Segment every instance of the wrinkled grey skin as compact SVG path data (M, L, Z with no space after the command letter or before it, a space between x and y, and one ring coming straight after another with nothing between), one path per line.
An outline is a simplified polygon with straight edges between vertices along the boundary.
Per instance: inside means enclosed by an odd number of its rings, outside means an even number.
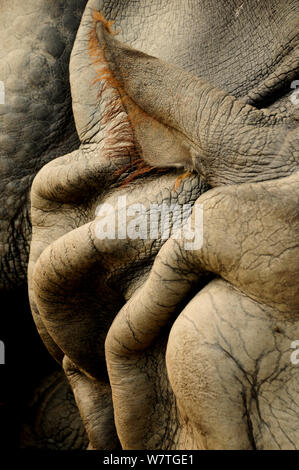
M21 439L21 445L44 447L86 447L86 439L72 397L68 401L68 408L73 417L66 426L64 420L57 421L55 407L51 413L41 417L44 407L50 409L51 400L61 401L61 407L65 406L65 395L71 394L63 378L51 375L54 365L45 359L45 354L38 338L33 332L26 292L27 268L31 231L29 204L29 194L32 181L39 169L47 162L76 148L79 142L72 115L68 68L70 55L79 23L87 0L50 1L40 0L29 0L25 2L18 0L2 0L0 7L0 79L5 87L5 104L0 104L0 179L1 183L0 204L0 305L10 305L9 313L1 316L1 338L7 346L18 345L9 356L8 368L19 369L18 353L22 352L22 361L27 366L19 371L19 384L23 391L22 397L14 397L20 405L18 420L24 404L30 417L23 418L33 430L39 428L39 434ZM42 422L48 419L58 429L57 433L49 433L49 425ZM40 412L35 405L31 407L27 403L35 400L37 396ZM59 379L64 392L55 393ZM13 388L7 392L10 398L15 392ZM8 412L12 416L15 403ZM36 383L43 381L43 388ZM70 422L74 424L70 433ZM77 432L78 438L73 437Z
M63 366L72 388L92 447L99 449L121 446L126 449L275 448L298 448L297 369L290 364L290 342L298 337L298 291L294 282L297 270L295 245L298 238L298 131L293 104L290 100L290 83L298 74L298 7L295 1L212 2L203 0L185 3L179 2L114 2L90 1L85 11L72 55L70 75L74 116L81 145L79 149L46 166L34 181L31 194L33 233L29 274L31 305L37 328L48 349ZM106 201L116 206L117 196L126 194L129 203L141 202L148 207L150 202L204 202L206 209L206 245L201 253L186 254L180 244L166 243L151 267L164 241L121 240L100 242L94 236L94 216L97 205ZM100 23L96 30L98 42L106 47L107 63L131 100L107 121L104 114L115 93L108 86L106 94L99 95L102 83L92 84L98 75L87 49L93 7L115 22L118 40L133 48L163 60L164 64L133 52L111 39ZM159 166L171 166L174 150L189 149L194 144L197 156L193 166L214 189L200 197L209 187L196 173L175 188L178 172L171 170L164 174L151 174L120 189L115 171L126 165L132 155L135 138L142 157ZM120 117L137 105L149 115L148 124L133 129ZM239 117L219 107L213 87L239 99ZM198 98L201 85L196 77L209 82L211 97L205 104ZM174 139L163 147L165 124L169 126ZM263 126L264 112L252 111L244 105L266 109L270 120ZM154 140L147 135L153 119L158 122ZM121 136L117 146L108 141L112 131ZM176 98L191 99L190 106L176 106ZM274 262L275 269L263 264L264 255ZM179 162L188 167L191 161L187 158ZM238 157L243 155L246 162L239 166ZM254 258L243 258L248 249ZM292 256L284 260L283 249ZM201 122L208 123L202 132ZM246 108L251 118L247 123Z
M1 133L0 148L1 197L0 220L0 267L1 271L0 290L7 290L25 283L30 237L30 223L28 199L30 186L37 171L47 162L78 147L78 140L72 116L68 74L69 57L82 13L87 0L54 1L32 0L25 2L17 0L2 0L0 8L0 19L1 23L0 38L1 47L0 60L0 80L5 84L5 105L0 105L0 129Z

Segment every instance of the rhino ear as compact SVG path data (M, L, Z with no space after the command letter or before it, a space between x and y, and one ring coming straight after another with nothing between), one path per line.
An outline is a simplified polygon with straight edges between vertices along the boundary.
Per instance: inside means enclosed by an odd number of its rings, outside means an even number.
M132 133L131 129L126 118L126 113L119 97L118 91L109 84L106 77L107 67L102 55L99 50L96 36L95 27L99 17L94 15L94 11L91 7L87 7L83 15L71 56L70 65L70 80L72 97L73 111L77 132L82 143L100 143L104 138L107 131L107 124L112 117L117 119L117 125L123 128L125 126L128 133ZM106 27L111 29L111 23L106 22ZM101 79L99 79L99 69L101 72Z
M163 63L158 59L126 46L117 40L111 28L111 24L106 21L101 14L94 13L95 28L97 40L94 45L98 53L92 52L99 58L98 63L103 62L98 71L98 79L107 81L110 86L117 90L133 130L136 144L143 159L152 166L159 167L189 167L191 163L191 156L189 150L190 144L181 134L157 117L155 110L149 101L157 99L156 93L148 94L149 100L144 109L138 104L140 100L130 94L130 89L137 91L138 98L142 101L143 89L138 94L138 87L142 86L142 78L146 83L148 79L148 72L146 64L152 59L156 68L163 69ZM135 74L137 75L135 83Z
M152 166L162 167L169 166L187 166L191 163L186 148L179 137L177 132L142 110L131 98L122 85L122 78L115 71L114 60L124 53L122 63L125 70L131 71L135 60L147 56L122 44L114 38L115 34L112 30L112 22L106 21L102 15L97 11L87 8L80 26L72 53L70 65L70 77L74 116L78 134L82 143L89 142L101 143L105 137L112 135L109 129L114 131L119 130L134 147L134 152ZM126 55L125 51L132 51Z

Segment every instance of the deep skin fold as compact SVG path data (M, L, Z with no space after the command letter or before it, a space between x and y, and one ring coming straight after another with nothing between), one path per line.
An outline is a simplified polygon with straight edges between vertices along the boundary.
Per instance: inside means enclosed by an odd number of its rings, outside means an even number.
M106 343L106 349L107 359L109 367L109 372L111 380L113 395L114 407L114 411L117 419L117 423L116 423L119 435L120 435L122 445L126 448L142 448L140 447L151 448L147 446L154 445L159 445L159 439L155 444L148 442L144 432L144 424L141 418L139 425L137 430L136 422L132 423L129 418L127 422L126 413L127 412L133 416L134 416L133 412L132 403L121 402L129 396L131 396L128 388L124 386L123 391L119 390L119 381L123 374L118 370L119 364L123 369L126 365L126 374L130 380L131 374L136 374L136 381L137 377L138 367L136 367L136 357L134 357L134 347L133 350L133 354L130 361L130 367L127 363L128 357L127 353L122 356L122 351L120 351L119 356L120 364L115 363L113 355L115 351L115 345L111 344L111 338L118 336L118 342L120 341L119 337L123 334L122 330L116 327L120 321L124 321L126 327L126 316L123 315L127 310L130 307L128 306L121 311L116 322L114 322L113 326L108 336ZM47 251L42 256L43 259L39 260L38 264L35 269L35 280L36 284L35 289L35 293L38 300L38 304L40 309L42 313L43 318L48 322L51 318L51 322L55 320L55 310L52 310L50 305L46 303L44 298L39 297L39 292L48 291L49 294L51 290L53 295L55 295L55 288L53 292L51 287L47 284L47 279L41 279L41 275L47 276ZM228 190L227 198L224 197L222 191L215 193L207 193L207 199L211 198L211 215L208 220L213 221L214 217L212 216L213 210L213 197L219 196L220 213L221 215L221 207L224 214L226 214L228 222L230 220L229 216L232 216L230 208L227 215L224 209L225 209L225 203L229 209L232 204L227 203L233 195L232 189L228 185ZM191 265L194 270L197 265L198 260L185 260L183 255L183 251L179 249L178 258L173 259L170 257L166 256L167 260L167 264L172 268L172 263L180 263L178 267L180 271L186 273L186 266L188 271ZM212 430L212 438L212 442L209 442L209 439L205 438L205 442L201 442L202 440L198 435L198 442L189 443L188 445L195 446L199 444L205 446L225 446L230 444L223 442L223 441L219 443L219 436L217 438L218 442L215 442L215 438L213 438L213 432L215 434L215 430ZM140 320L145 322L146 326L148 321L152 330L153 323L149 321L150 319L145 316L137 307L143 307L137 303L135 313ZM180 398L181 402L180 404L181 416L185 415L182 410L187 409L186 404L182 403L182 398L179 394L178 387L174 382L172 377L172 385L178 394ZM220 273L224 278L227 274L223 274L223 268L225 268L227 262L226 258L227 254L225 254L224 260L220 260L218 271L220 270ZM252 192L252 194L258 193L258 192L262 186L256 184L249 188ZM293 219L295 223L298 219L296 209L295 211L296 203L293 207L292 203L290 206L290 211L294 210L293 215ZM279 196L280 193L280 189L283 184L282 182L280 182L273 187ZM277 318L277 314L279 317L279 311L278 314L275 308L273 313L271 310L267 310L268 314L273 316L273 318ZM103 246L98 248L105 253L105 251L109 252L113 247ZM296 190L296 185L293 183L294 190L292 194L290 202L294 201L293 197L297 196ZM252 438L250 444L243 442L242 443L234 442L234 445L248 446L252 445ZM267 230L271 229L271 225L268 225L262 229L264 229L265 237L269 236ZM164 316L158 315L161 321L159 323L157 332L159 333L159 329L164 322L162 317ZM151 341L147 342L149 343L144 342L142 347L138 348L142 351L143 347L150 347ZM141 435L137 436L134 433L134 429L131 428L135 426L137 432L138 431L141 430ZM155 433L159 434L157 430L157 423L160 421L156 421L156 432L153 424L153 435L155 438ZM297 297L297 291L289 297L296 301ZM208 252L207 257L214 256L214 252L210 249ZM163 282L163 275L159 280L161 284L167 286L166 280ZM58 243L52 246L53 254L58 247ZM237 226L237 217L233 220L232 227ZM92 225L88 233L89 238L92 237ZM297 234L296 223L293 228L294 232L290 232L295 234ZM221 241L222 243L219 244L219 239L217 245L223 246L224 239L222 236ZM128 435L127 438L123 433L122 426L126 431ZM193 422L192 424L198 432L198 422L196 422L195 427ZM167 249L166 244L164 250L161 256L165 253L168 253ZM81 240L82 243L81 248L83 248L85 242L83 238ZM179 446L183 444L182 443L177 442L173 445ZM174 252L170 248L168 243L168 249L170 253ZM213 272L217 272L217 266L212 269ZM257 431L255 430L252 432L255 433L255 440L257 437ZM205 260L206 269L209 264L207 260ZM135 401L138 407L139 401L135 397ZM245 283L245 288L243 285L243 292L246 291L246 281ZM290 313L288 310L289 306L284 306L288 312L290 316ZM121 418L120 416L123 409L125 412ZM144 285L144 289L148 289L148 284ZM247 402L247 398L245 393L245 403ZM214 230L217 230L217 226L218 225L214 226ZM240 298L240 297L237 289L237 297ZM242 185L240 191L240 196L242 193ZM259 306L261 303L261 298L259 298ZM269 306L267 301L267 307L264 307L266 310ZM158 357L160 356L155 353L152 354ZM158 259L157 263L159 266L160 259ZM180 422L182 429L185 427ZM280 218L275 217L274 220L278 220ZM70 242L72 238L70 234L69 238ZM168 366L170 371L171 368L170 363ZM54 197L52 198L55 199L55 193L52 193ZM289 180L286 180L286 187L287 185ZM153 417L153 422L155 425L155 419ZM178 365L180 358L177 358ZM176 375L172 373L171 376L173 377ZM261 441L257 446L262 445ZM40 184L42 179L40 174ZM38 188L38 184L36 182L36 188ZM236 191L239 191L239 187L237 187ZM219 221L219 217L214 219ZM294 235L289 237L294 239ZM69 370L65 365L66 371ZM297 310L297 305L295 302L295 306ZM271 198L270 203L269 207L271 207ZM224 207L220 204L224 203ZM125 377L123 381L125 385ZM47 171L44 171L45 176ZM295 273L295 270L290 272ZM285 274L289 275L287 271ZM142 375L140 381L142 382ZM208 434L211 433L210 429ZM244 189L246 191L246 185ZM170 268L170 274L172 271ZM256 313L252 314L256 316ZM141 409L139 406L139 412ZM167 445L165 442L163 445ZM211 233L214 231L212 229ZM238 198L235 199L238 201ZM274 234L276 229L275 227ZM135 297L138 298L138 295ZM218 234L218 236L222 234ZM217 293L213 295L217 295ZM160 424L161 426L161 419ZM271 281L271 275L270 278ZM291 288L291 282L290 285ZM250 416L250 410L249 413Z
M9 350L7 366L4 370L3 387L0 402L5 395L5 402L1 410L1 419L4 436L3 447L12 445L13 437L18 438L17 446L64 448L85 446L86 437L78 411L71 397L71 391L61 371L53 375L55 364L44 347L33 324L28 299L27 270L31 237L30 188L35 175L45 163L78 147L79 143L72 114L68 70L70 55L82 14L86 5L87 0L55 0L50 2L42 0L31 0L27 2L3 0L0 5L0 78L5 88L5 103L0 105L0 270L1 327L0 336ZM57 406L64 410L64 417L57 412ZM21 441L16 433L21 429ZM60 379L59 392L55 389ZM21 361L26 367L20 367L20 351ZM53 431L53 426L57 428L57 433Z

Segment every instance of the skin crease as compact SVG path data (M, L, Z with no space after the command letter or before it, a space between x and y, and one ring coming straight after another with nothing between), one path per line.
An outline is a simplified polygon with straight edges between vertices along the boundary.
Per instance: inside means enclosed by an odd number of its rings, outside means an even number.
M44 164L78 147L79 142L71 110L71 99L68 72L69 60L75 37L87 0L29 0L25 2L18 0L0 0L0 79L5 89L5 103L0 105L0 264L1 339L10 351L7 361L9 378L12 370L20 386L16 387L12 380L3 380L4 387L3 394L7 399L0 411L4 436L3 449L7 438L9 447L17 429L21 428L17 446L61 448L86 447L86 435L68 385L49 356L37 333L32 320L28 299L27 284L27 268L31 235L30 206L30 188L34 177ZM20 367L20 360L27 367ZM8 345L17 345L14 349Z
M204 272L211 271L223 277L212 281L192 299L179 316L171 330L167 347L166 362L169 378L185 425L192 429L191 435L197 436L192 448L226 449L273 448L295 448L298 437L298 426L296 410L296 387L298 372L290 365L289 338L298 335L298 285L292 274L298 271L298 246L295 241L298 235L298 173L290 177L261 184L258 193L255 185L248 184L209 191L198 199L197 204L202 203L206 222L202 250L185 251L184 241L168 240L160 251L147 281L117 315L106 339L106 355L114 402L116 423L121 441L126 448L139 448L144 437L142 429L145 423L140 416L139 426L128 436L127 429L133 416L138 413L138 401L123 411L125 396L132 394L129 370L134 371L136 383L148 382L146 372L134 363L142 362L161 333L161 329L170 319L176 306ZM297 196L285 206L285 227L279 226L278 217L273 217L273 197L292 187ZM255 194L255 202L259 208L258 215L263 225L263 231L253 231L240 241L239 231L246 224L252 210L250 194ZM288 237L283 236L283 243L265 246L265 240L270 241L277 230L287 230ZM237 212L238 230L236 234L231 212L232 198ZM140 386L139 399L144 405L150 400ZM275 259L275 266L269 265L269 259ZM292 228L286 224L287 220L293 220ZM263 275L263 284L257 279ZM281 408L281 401L288 405ZM258 259L258 271L254 266ZM185 273L183 282L181 272ZM230 284L222 280L229 279Z
M167 48L167 40L152 41L147 35L168 24L174 9L158 11L139 34L135 15L119 7L118 15L101 2L91 1L85 11L71 58L70 73L73 110L81 148L46 165L34 180L31 193L33 233L29 269L29 285L32 308L39 331L50 352L61 362L72 386L92 447L99 449L121 445L125 449L298 448L297 390L298 371L289 361L291 341L298 337L298 289L295 282L298 269L296 246L298 238L298 131L289 97L275 80L276 70L289 83L298 67L293 21L296 3L268 2L266 6L273 13L247 21L256 4L241 6L241 2L231 2L223 9L208 8L210 2L195 2L201 13L201 21L193 23L194 36L201 44L207 37L206 32L212 27L214 44L207 42L206 55L188 43L180 44L180 20L174 30L173 47ZM128 195L127 204L138 201L147 205L157 201L204 204L204 243L201 250L187 253L182 244L168 240L160 251L163 240L98 240L95 236L94 212L99 203L109 202L116 206L118 195ZM116 173L137 155L158 164L191 163L213 188L204 194L208 187L195 173L175 189L177 170L134 181L129 188L120 188ZM231 35L240 34L245 43L249 34L247 24L255 24L262 43L253 40L249 49L236 41L231 47L249 54L224 69L222 60L233 61L234 55L227 44L218 62L220 73L214 64L223 33L217 26L219 22ZM104 67L109 67L128 98L120 100L119 89L97 74L103 62L96 65L88 49L89 35L94 27L100 45L105 43ZM122 29L117 39L145 53L159 57L164 63L133 51L126 55L127 48L105 33L101 23L94 25L93 9L101 10L107 19L116 19L115 27ZM134 127L130 117L137 106L146 116ZM267 34L277 34L271 52L265 47ZM233 33L224 22L233 14L236 19ZM191 96L191 106L174 106L180 101ZM177 83L177 95L168 100L173 83ZM279 26L280 15L289 27L288 31ZM269 91L271 87L280 98L277 104ZM284 43L291 45L278 61ZM151 142L152 128L157 139L156 146ZM184 157L173 163L173 153ZM255 65L240 73L249 61ZM159 87L151 82L153 76L159 79ZM126 75L130 67L137 73Z
M70 0L66 3L62 0L47 2L43 0L29 0L24 3L17 0L2 0L0 7L1 30L0 35L1 52L0 57L0 79L5 87L5 103L0 105L0 168L1 190L0 229L0 293L10 291L26 284L26 276L31 232L29 191L34 177L40 168L48 162L59 156L69 152L78 147L78 139L71 111L71 101L68 76L68 62L78 26L87 1L83 0Z

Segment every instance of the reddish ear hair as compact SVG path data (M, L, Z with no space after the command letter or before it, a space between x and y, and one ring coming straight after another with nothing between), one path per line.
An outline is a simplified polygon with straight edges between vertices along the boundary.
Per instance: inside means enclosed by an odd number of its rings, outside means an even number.
M109 34L115 35L118 33L112 30L113 21L107 21L100 11L93 10L93 17L92 26L88 36L88 53L91 58L96 70L96 77L92 83L95 84L102 81L101 89L98 96L100 98L104 90L110 87L119 93L118 99L112 100L110 104L106 107L105 112L102 118L104 124L110 121L121 112L121 108L129 98L116 79L107 64L104 51L99 46L96 30L97 23L101 22ZM138 119L142 119L145 113L140 109L136 109L133 115L127 115L127 119L124 124L131 127L130 146L125 149L129 153L132 160L130 164L126 165L115 172L115 176L119 178L120 186L124 187L137 178L151 172L152 174L159 173L164 173L170 170L167 168L159 168L148 165L137 153L134 141L134 123L138 122ZM120 155L119 150L114 153L111 151L114 143L117 143L117 135L112 135L107 137L107 142L109 139L109 152L107 152L107 158ZM190 173L186 173L177 178L174 189L176 190L180 184ZM125 173L129 174L122 182L121 176ZM128 131L125 138L128 139Z
M153 174L169 172L169 168L161 168L153 167L149 165L141 158L137 158L127 165L120 169L115 172L115 176L121 177L124 173L129 173L127 177L125 178L123 182L120 182L120 187L122 188L126 186L134 180L146 174L151 172Z
M93 19L94 23L96 23L101 22L105 27L107 31L111 34L118 34L112 30L112 27L114 23L114 21L110 21L106 20L100 11L94 10L93 11Z
M88 53L96 67L97 77L92 84L94 84L100 81L107 81L118 90L120 88L118 83L108 66L105 57L104 52L99 46L98 40L96 32L96 26L99 21L104 25L106 30L111 34L115 35L117 33L112 31L113 21L107 21L99 11L93 10L93 20L91 29L88 36Z

